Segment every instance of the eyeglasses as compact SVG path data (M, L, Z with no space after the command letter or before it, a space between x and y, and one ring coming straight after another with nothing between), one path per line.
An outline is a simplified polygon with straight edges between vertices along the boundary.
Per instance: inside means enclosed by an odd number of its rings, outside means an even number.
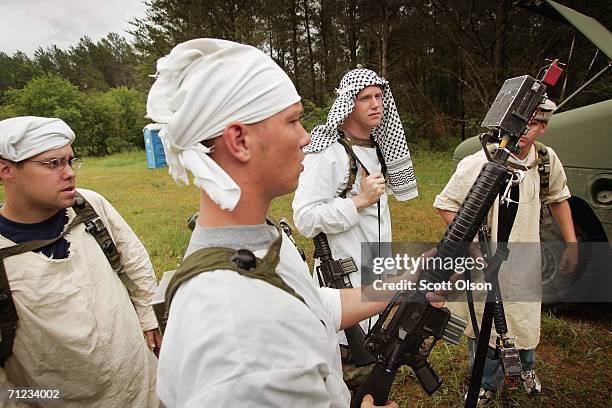
M537 119L532 119L529 123L529 125L537 126L545 124L546 124L549 122Z
M75 157L67 160L64 158L53 158L47 161L30 160L31 161L42 164L46 165L50 170L55 171L66 168L65 167L67 163L74 171L78 169L83 165L83 160Z

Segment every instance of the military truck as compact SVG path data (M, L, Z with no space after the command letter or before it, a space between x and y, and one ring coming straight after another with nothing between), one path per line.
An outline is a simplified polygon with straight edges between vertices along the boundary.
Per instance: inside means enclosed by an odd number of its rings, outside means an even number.
M547 132L537 140L553 148L563 163L572 196L569 201L578 238L581 242L611 242L612 238L612 99L564 111L563 106L593 82L609 74L612 63L612 34L594 19L550 0L540 1L529 1L523 0L517 4L544 15L565 19L589 39L608 59L608 65L558 105L557 113L551 119ZM581 245L580 264L572 275L564 277L558 274L558 262L564 246L562 236L547 207L543 208L540 227L542 246L542 275L543 281L542 294L544 303L556 303L573 297L570 293L585 293L590 297L584 299L602 301L610 298L609 286L612 264L603 265L602 257L609 257L609 245ZM455 163L482 148L477 136L461 143L455 150L453 159Z

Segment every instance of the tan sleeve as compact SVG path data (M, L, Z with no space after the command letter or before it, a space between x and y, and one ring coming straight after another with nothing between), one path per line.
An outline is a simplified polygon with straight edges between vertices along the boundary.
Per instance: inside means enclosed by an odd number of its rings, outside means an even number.
M455 172L451 177L442 191L435 198L433 206L438 209L448 211L457 212L460 206L463 202L480 171L485 163L483 152L479 152L467 157L460 161Z
M102 196L92 191L78 189L100 216L105 218L105 223L121 257L121 262L128 277L133 281L137 288L128 292L137 314L143 331L151 330L158 326L153 310L150 303L157 287L157 281L155 277L153 267L148 254L145 248L136 235L116 209Z
M562 163L552 148L547 147L549 153L550 165L549 193L543 203L546 205L553 203L561 202L570 198L571 194L567 185L567 180Z

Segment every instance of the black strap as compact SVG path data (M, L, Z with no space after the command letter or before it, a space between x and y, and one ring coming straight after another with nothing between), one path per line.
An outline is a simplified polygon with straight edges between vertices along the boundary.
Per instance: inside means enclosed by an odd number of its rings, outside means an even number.
M480 248L481 251L484 251L484 255L487 262L490 262L492 258L491 250L490 249L489 238L485 224L479 229L478 233ZM473 293L470 288L466 288L466 294L470 316L470 320L475 337L478 338L479 336L479 331L477 319L474 306ZM466 269L465 274L465 278L467 282L471 281L471 271Z
M38 249L54 243L65 235L76 225L83 221L80 216L76 216L68 226L61 234L54 238L45 240L34 240L21 243L13 246L0 249L0 332L1 336L0 345L0 366L4 366L6 360L11 355L14 341L18 317L11 293L10 286L4 264L4 259L13 256Z
M498 276L499 270L504 260L506 260L509 254L507 247L507 242L500 242L494 255L490 260L486 272L488 282L492 283L493 290L488 291L481 324L481 329L478 338L478 342L472 369L469 388L465 406L467 408L472 408L477 406L477 401L481 385L483 372L491 333L493 320L495 312L496 300L501 303L501 293L499 293Z
M466 292L466 297L468 305L470 320L475 337L478 338L479 336L479 330L476 313L475 313L473 293L471 289L467 287ZM465 279L467 282L471 282L471 274L470 270L466 269L465 273Z
M493 317L493 294L489 291L484 309L481 325L481 329L474 358L468 392L465 404L465 408L473 408L477 407L481 384L488 347L492 327Z
M549 193L550 181L550 174L551 170L550 165L550 158L547 147L542 143L538 141L534 142L536 148L537 156L537 164L538 170L540 177L540 200L544 201L548 197Z
M75 198L75 204L73 208L83 221L86 231L92 235L102 250L109 263L124 285L129 291L133 291L137 288L136 284L132 281L124 271L119 252L106 227L102 220L92 206L78 191Z

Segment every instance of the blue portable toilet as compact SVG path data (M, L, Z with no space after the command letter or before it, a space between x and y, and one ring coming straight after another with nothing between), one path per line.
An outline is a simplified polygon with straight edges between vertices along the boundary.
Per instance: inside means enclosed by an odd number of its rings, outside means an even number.
M163 167L167 165L162 143L158 133L161 128L161 124L148 124L143 129L148 168L156 168Z

